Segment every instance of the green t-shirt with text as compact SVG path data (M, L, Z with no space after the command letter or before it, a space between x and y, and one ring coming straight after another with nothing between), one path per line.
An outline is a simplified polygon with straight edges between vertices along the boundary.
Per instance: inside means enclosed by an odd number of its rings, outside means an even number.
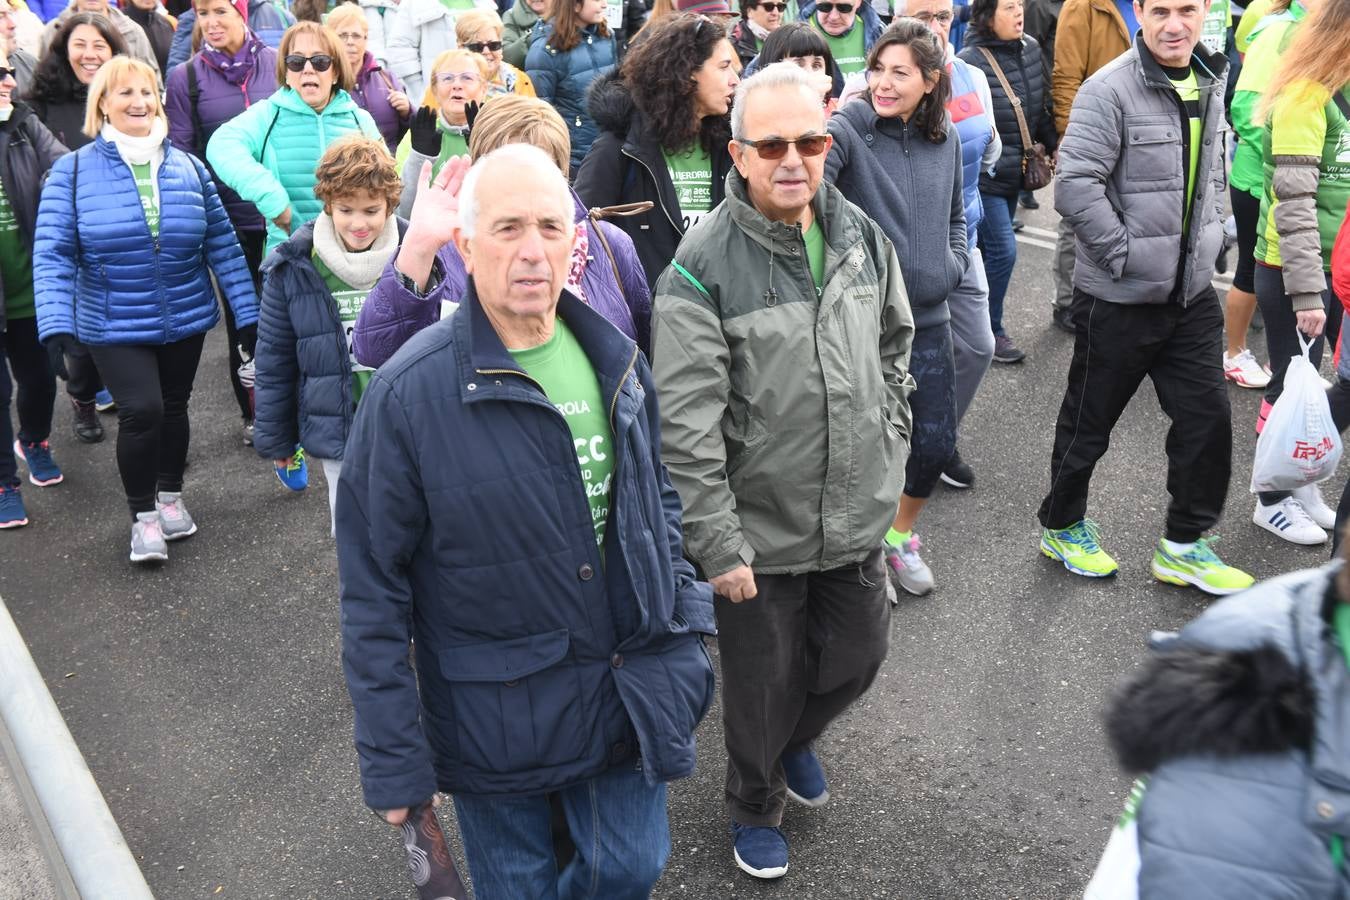
M1185 206L1184 221L1188 228L1194 198L1196 173L1198 164L1201 141L1200 95L1197 79L1193 69L1189 68L1183 71L1166 67L1167 74L1184 105L1189 120L1189 157L1187 161Z
M697 142L691 149L673 155L663 150L663 154L684 221L683 226L686 231L700 220L712 207L713 168L711 159Z
M825 242L822 230L817 219L813 220L812 224L804 233L804 238L808 263L818 296L822 292L825 261Z
M352 348L354 326L369 293L353 288L332 272L316 251L311 256L314 265L334 299L346 339L352 374L353 401L358 402L370 382L374 369L362 365L356 361Z
M1202 22L1201 41L1210 52L1220 55L1225 54L1228 29L1232 24L1232 13L1228 0L1212 0L1210 8Z
M24 247L18 223L12 206L0 183L0 275L3 279L5 315L9 319L33 318L36 314L33 284L32 255Z
M608 518L612 475L614 467L613 438L607 410L595 370L575 336L561 319L556 319L554 335L539 347L509 351L526 373L541 386L549 400L563 416L571 433L582 480L590 507L597 545L602 547Z
M812 15L811 24L825 39L834 61L840 72L846 78L853 73L863 71L866 67L865 29L860 17L856 18L853 25L847 33L837 37L829 34L820 26L817 15Z
M154 193L154 174L150 163L135 165L131 166L137 190L141 201L147 224L152 235L157 237L159 233L160 210Z

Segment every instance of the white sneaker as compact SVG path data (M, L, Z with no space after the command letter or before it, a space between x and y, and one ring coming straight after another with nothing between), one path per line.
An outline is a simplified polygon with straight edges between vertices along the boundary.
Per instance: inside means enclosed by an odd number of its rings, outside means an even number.
M924 596L934 589L934 577L931 571L918 552L922 545L917 536L911 534L910 538L898 547L888 544L885 548L886 561L892 572L892 576L898 583L899 587L911 595Z
M130 562L167 561L168 557L167 547L161 527L159 513L155 511L137 513L137 520L132 524Z
M1291 496L1275 504L1268 506L1262 504L1258 498L1253 516L1254 523L1289 542L1302 545L1318 545L1326 542L1328 536L1325 530L1312 520L1297 499Z
M158 492L156 506L160 519L161 532L165 541L169 542L188 537L196 533L197 527L181 499L181 492Z
M1293 490L1292 495L1312 520L1323 529L1333 529L1336 521L1336 512L1325 503L1323 496L1318 485L1315 483Z
M1230 356L1225 352L1223 358L1225 378L1241 387L1252 389L1263 389L1268 385L1271 378L1270 372L1258 363L1250 349L1245 348L1235 356Z

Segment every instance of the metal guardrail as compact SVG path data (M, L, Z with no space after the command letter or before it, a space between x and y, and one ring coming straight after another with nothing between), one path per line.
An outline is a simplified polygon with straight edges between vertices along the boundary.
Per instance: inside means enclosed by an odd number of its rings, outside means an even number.
M74 900L153 900L153 895L5 604L0 597L0 735L0 750L9 758L19 785L19 794L34 822L38 841L53 872L58 891Z

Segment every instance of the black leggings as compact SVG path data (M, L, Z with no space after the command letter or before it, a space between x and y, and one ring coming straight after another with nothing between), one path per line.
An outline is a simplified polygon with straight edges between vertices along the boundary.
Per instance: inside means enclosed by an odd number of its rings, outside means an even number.
M247 390L240 384L238 370L243 361L238 349L237 330L233 312L228 301L221 294L219 300L226 328L228 351L229 379L242 417L245 421L252 421L253 415ZM241 230L236 227L236 234L248 268L252 276L256 293L260 298L262 293L260 268L263 261L266 238L266 231Z
M11 401L16 396L12 385L17 382L18 439L24 443L37 443L47 440L50 434L56 390L55 378L51 370L46 350L38 341L36 317L7 320L4 333L0 333L0 488L18 485L16 459L11 447L15 437L9 412Z
M156 491L181 491L190 434L188 404L206 336L202 333L167 345L104 345L90 348L116 402L119 427L117 442L118 466L133 521L137 513L155 510Z
M1248 293L1255 293L1254 280L1255 261L1254 253L1259 225L1260 199L1235 186L1230 185L1230 199L1236 226L1238 257L1233 277L1233 288Z

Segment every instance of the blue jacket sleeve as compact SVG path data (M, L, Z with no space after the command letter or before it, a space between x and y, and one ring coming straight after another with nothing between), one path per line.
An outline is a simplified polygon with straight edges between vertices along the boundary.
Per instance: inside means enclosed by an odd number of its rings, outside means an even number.
M219 126L207 143L206 152L207 161L220 180L253 205L269 223L291 207L291 197L276 175L262 160L264 137L278 113L270 98L255 103L233 118ZM366 131L365 121L361 130Z
M436 285L424 296L420 297L403 287L394 268L397 255L390 261L362 307L353 331L353 351L357 361L363 365L377 368L389 360L405 342L419 331L438 321L442 301L459 302L466 280L462 261L451 245L447 245L438 255L434 264L432 278Z
M620 278L620 286L633 319L637 343L644 354L650 355L650 340L652 305L650 290L642 267L631 239L626 232L608 222L601 222L600 227L604 229L614 256Z
M339 481L335 514L339 564L343 669L355 714L355 736L365 802L374 809L393 809L425 802L437 791L429 748L420 721L420 703L415 675L409 663L412 592L407 570L427 523L427 512L411 425L401 401L389 383L376 372L359 405Z
M290 458L299 440L298 423L298 399L299 365L295 331L290 319L286 285L289 266L284 264L266 273L259 317L255 361L254 414L254 446L259 455L267 460Z
M75 316L75 294L78 289L77 278L76 243L77 214L75 208L73 171L74 153L58 160L53 166L41 192L34 240L33 261L33 274L39 336L42 341L55 334L77 335Z
M238 328L258 322L258 301L253 282L235 231L212 179L202 163L192 156L186 154L202 181L207 224L206 233L206 251L207 261L229 303Z
M191 38L196 16L194 8L189 8L178 17L178 24L172 41L167 59L167 66L171 70L176 66L188 60L191 55Z
M546 44L547 34L537 32L526 58L526 72L534 86L537 98L553 104L557 89L559 60L563 59L564 54L550 54Z

